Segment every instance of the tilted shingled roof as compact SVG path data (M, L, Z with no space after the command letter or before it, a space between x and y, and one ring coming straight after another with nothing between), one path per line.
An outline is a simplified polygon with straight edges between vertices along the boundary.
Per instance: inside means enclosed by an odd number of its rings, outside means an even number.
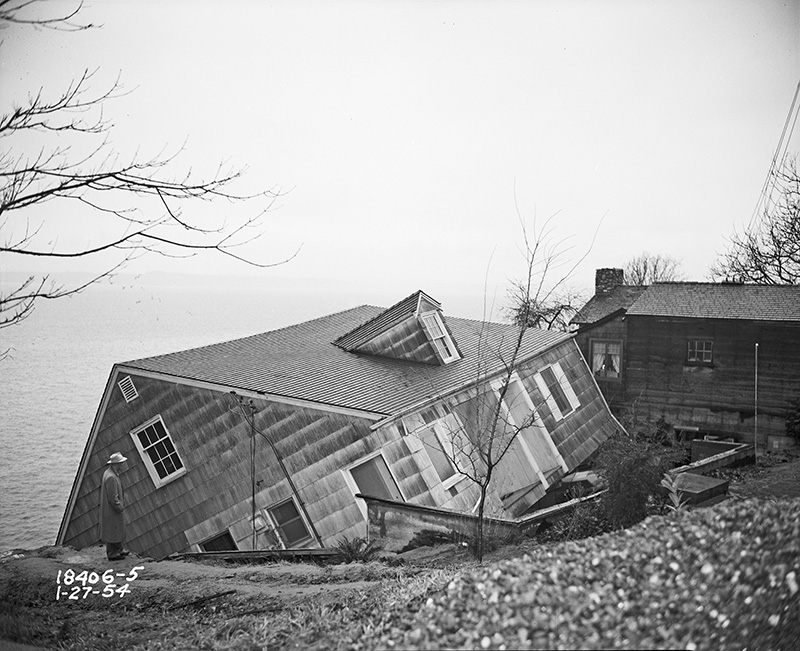
M729 283L714 283L682 282L678 283L658 283L651 285L627 310L628 315L718 319L737 319L765 321L800 322L800 285L760 285Z
M477 381L480 368L482 377L500 372L513 351L518 331L514 325L481 322L447 316L447 323L458 343L464 357L443 367L345 351L332 342L384 312L384 308L365 305L292 326L218 344L122 363L123 367L230 387L384 415L394 414L430 398L444 395ZM526 359L570 338L568 333L528 329L517 360Z
M579 325L592 324L630 306L646 290L648 286L628 285L619 285L607 293L596 294L581 308L571 320L571 323Z

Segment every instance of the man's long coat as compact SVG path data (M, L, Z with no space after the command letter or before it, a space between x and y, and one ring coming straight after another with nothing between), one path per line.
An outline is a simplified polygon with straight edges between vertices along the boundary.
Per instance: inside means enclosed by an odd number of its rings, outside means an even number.
M124 503L124 496L121 482L112 468L108 466L103 475L100 494L100 537L103 542L124 542L125 536Z

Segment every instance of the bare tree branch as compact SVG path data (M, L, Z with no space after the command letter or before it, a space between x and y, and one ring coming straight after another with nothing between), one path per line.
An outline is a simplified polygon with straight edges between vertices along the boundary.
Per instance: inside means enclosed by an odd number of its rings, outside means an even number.
M121 259L84 286L64 287L53 283L48 275L32 276L18 287L0 294L0 327L20 322L30 314L37 299L54 299L74 293L111 275L138 253L155 253L166 257L183 258L206 252L224 256L261 269L286 263L297 255L300 249L278 261L260 260L247 255L243 247L262 236L262 220L282 193L273 188L246 194L233 189L243 178L246 169L228 169L221 164L211 178L198 178L190 169L177 177L174 171L183 148L168 156L163 152L144 160L137 154L125 162L110 146L111 125L104 118L103 105L126 95L118 78L106 91L92 92L91 83L97 71L86 71L50 98L43 88L0 118L0 255L59 260L87 259L119 250ZM0 26L32 27L77 32L94 26L76 21L83 5L79 2L64 12L62 4L54 14L50 4L34 0L0 0ZM78 247L58 243L58 235L75 215L90 215L102 225L85 245ZM210 216L188 213L186 209L211 201L227 203L227 208ZM32 209L47 205L49 211L37 221ZM30 142L45 143L36 153L30 153ZM246 208L249 214L241 215L235 206ZM250 212L254 202L261 206Z
M767 199L759 222L752 224L742 233L734 232L728 244L728 249L718 259L711 269L712 278L719 280L729 280L762 284L800 284L800 175L798 171L796 158L789 158L774 172L773 185L779 193L778 200Z
M659 282L670 282L683 280L685 276L680 269L680 262L669 255L651 254L646 251L630 259L624 269L626 285L648 285Z

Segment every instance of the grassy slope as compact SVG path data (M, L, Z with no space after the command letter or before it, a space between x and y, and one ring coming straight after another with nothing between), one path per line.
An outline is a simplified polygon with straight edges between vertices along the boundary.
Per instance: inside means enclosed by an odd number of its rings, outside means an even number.
M0 559L0 638L60 649L248 649L503 648L797 648L800 633L800 498L783 500L741 499L700 510L651 518L631 529L575 542L498 550L480 567L461 549L451 547L422 550L400 568L379 563L327 566L280 564L237 567L127 559L120 567L145 566L127 596L112 599L54 600L58 569L107 569L101 547L78 551L55 547ZM189 601L229 590L237 592L193 607ZM788 481L797 487L796 471Z

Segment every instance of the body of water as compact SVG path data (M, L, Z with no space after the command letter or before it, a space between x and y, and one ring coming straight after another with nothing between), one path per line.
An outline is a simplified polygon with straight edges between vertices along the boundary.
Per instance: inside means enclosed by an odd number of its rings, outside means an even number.
M20 324L0 330L0 351L10 350L0 367L0 551L16 548L30 549L54 543L77 468L107 381L114 363L225 341L289 325L368 302L355 296L288 289L266 289L252 286L230 287L147 285L140 281L128 285L94 286L75 296L54 301L40 301L32 314Z

